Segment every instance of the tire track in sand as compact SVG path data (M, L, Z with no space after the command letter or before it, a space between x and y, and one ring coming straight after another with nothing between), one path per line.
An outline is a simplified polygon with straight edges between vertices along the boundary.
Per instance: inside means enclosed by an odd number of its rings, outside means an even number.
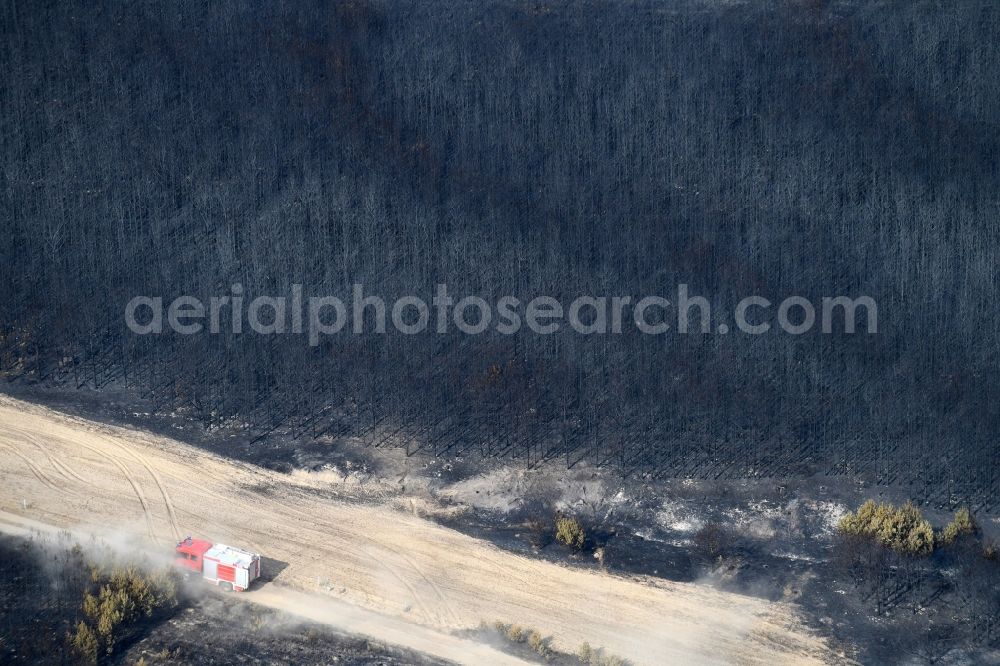
M125 464L119 459L104 452L97 448L81 442L80 445L115 465L122 473L138 499L142 508L146 522L148 535L151 541L156 542L156 537L151 514L146 498L140 487Z
M8 450L24 462L38 481L51 490L62 492L67 492L53 482L38 466L14 446L6 442L0 442L0 446Z
M27 442L30 443L43 453L52 467L64 478L69 481L75 481L87 487L92 485L58 459L53 457L47 448L32 434L25 430L14 428L8 428L7 431L16 433Z
M113 445L127 454L146 469L147 473L152 477L160 493L166 508L175 540L181 540L181 533L178 524L173 503L161 478L152 465L140 454L105 436L97 437L104 442Z
M124 452L144 468L156 484L165 504L174 538L178 541L181 537L174 506L160 476L144 457L139 454L105 436L96 436L101 442L111 445ZM4 428L5 432L14 433L37 448L45 455L52 467L62 476L68 480L72 479L87 486L92 485L81 477L70 465L58 458L54 458L41 442L26 431L16 428ZM151 520L149 505L135 479L119 459L94 447L81 443L80 445L116 465L122 472L136 493L146 515L147 527L151 537L155 538ZM36 477L50 488L75 495L80 495L55 483L19 451L12 449L15 454L23 459L31 468Z

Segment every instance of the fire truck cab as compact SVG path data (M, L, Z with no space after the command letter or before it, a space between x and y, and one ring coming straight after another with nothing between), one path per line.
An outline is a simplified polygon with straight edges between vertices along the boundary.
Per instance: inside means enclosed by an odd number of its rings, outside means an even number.
M192 571L196 573L202 573L203 555L214 546L211 542L199 539L194 539L189 536L182 541L178 543L175 549L175 563L178 567Z

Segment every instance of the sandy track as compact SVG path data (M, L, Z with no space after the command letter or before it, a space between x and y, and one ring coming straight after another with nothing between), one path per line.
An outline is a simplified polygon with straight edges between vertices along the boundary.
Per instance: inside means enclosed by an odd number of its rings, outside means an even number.
M516 622L552 636L556 647L572 651L584 640L630 659L636 664L695 663L742 664L829 663L837 660L820 640L807 633L788 606L721 592L704 586L621 577L570 568L522 557L392 508L331 500L318 495L335 481L321 475L283 475L235 462L166 438L92 422L0 396L0 510L61 527L82 526L101 531L111 527L146 536L167 550L178 535L188 533L253 549L286 564L274 580L294 589L270 585L248 594L249 599L446 658L473 664L517 662L498 652L439 632L477 626L481 620Z

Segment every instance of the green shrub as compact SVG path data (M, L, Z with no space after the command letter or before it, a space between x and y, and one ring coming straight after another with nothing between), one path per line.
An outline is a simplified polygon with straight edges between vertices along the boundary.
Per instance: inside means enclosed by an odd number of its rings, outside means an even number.
M538 631L515 624L508 624L501 621L496 621L493 625L495 631L513 643L521 644L526 642L528 646L542 657L548 660L552 653L551 649L542 634ZM487 625L483 622L481 626L485 628Z
M978 526L970 512L967 508L961 508L956 512L953 520L942 531L940 537L941 542L945 544L952 544L962 536L971 536L977 534L979 530Z
M507 628L506 635L509 640L516 643L520 643L524 641L526 637L526 632L520 625L512 624Z
M929 554L933 550L935 541L933 528L912 503L897 507L889 503L878 503L869 499L854 513L849 513L842 518L838 526L841 532L848 535L872 538L885 546L902 553L917 555Z
M576 655L579 661L586 666L628 666L629 662L625 659L617 655L611 654L606 654L603 650L592 648L588 642L584 642L579 647Z
M72 640L74 650L86 659L94 658L89 663L96 663L101 655L111 655L122 638L127 637L141 620L151 618L156 612L174 608L177 603L177 586L174 572L166 570L145 574L134 566L114 567L107 573L93 566L90 572L91 581L97 588L97 593L85 592L81 607L84 620L78 624L77 631Z
M582 549L586 540L586 533L579 521L574 518L568 517L558 517L556 521L556 540L560 543L578 550Z
M92 629L84 622L80 621L77 626L77 630L71 639L71 645L74 652L79 658L81 663L90 664L97 664L98 660L99 648L98 640Z
M537 631L531 631L527 641L530 648L544 658L548 657L550 653L550 650L548 645L541 633Z
M520 644L525 644L547 662L558 656L564 659L571 656L557 651L551 647L548 640L538 631L515 624L508 624L501 621L495 621L492 626L496 632L513 643ZM601 649L593 649L588 642L584 642L579 646L576 656L580 662L586 666L628 666L629 662L616 655L607 654ZM490 627L485 622L481 622L480 627L484 629Z

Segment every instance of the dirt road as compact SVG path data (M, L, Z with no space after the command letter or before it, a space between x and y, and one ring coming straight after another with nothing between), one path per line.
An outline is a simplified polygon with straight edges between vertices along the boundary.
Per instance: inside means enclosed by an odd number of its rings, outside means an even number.
M497 620L521 624L551 636L555 647L572 652L583 640L641 664L793 664L837 662L824 643L802 628L789 606L717 591L705 586L615 576L570 568L507 553L491 545L386 506L339 501L322 496L333 481L307 474L284 475L226 459L172 440L133 430L107 426L0 396L0 510L51 525L101 531L113 529L142 534L167 549L179 537L192 534L253 549L277 561L275 584L247 594L254 600L385 641L465 663L521 663L499 652L443 633Z

